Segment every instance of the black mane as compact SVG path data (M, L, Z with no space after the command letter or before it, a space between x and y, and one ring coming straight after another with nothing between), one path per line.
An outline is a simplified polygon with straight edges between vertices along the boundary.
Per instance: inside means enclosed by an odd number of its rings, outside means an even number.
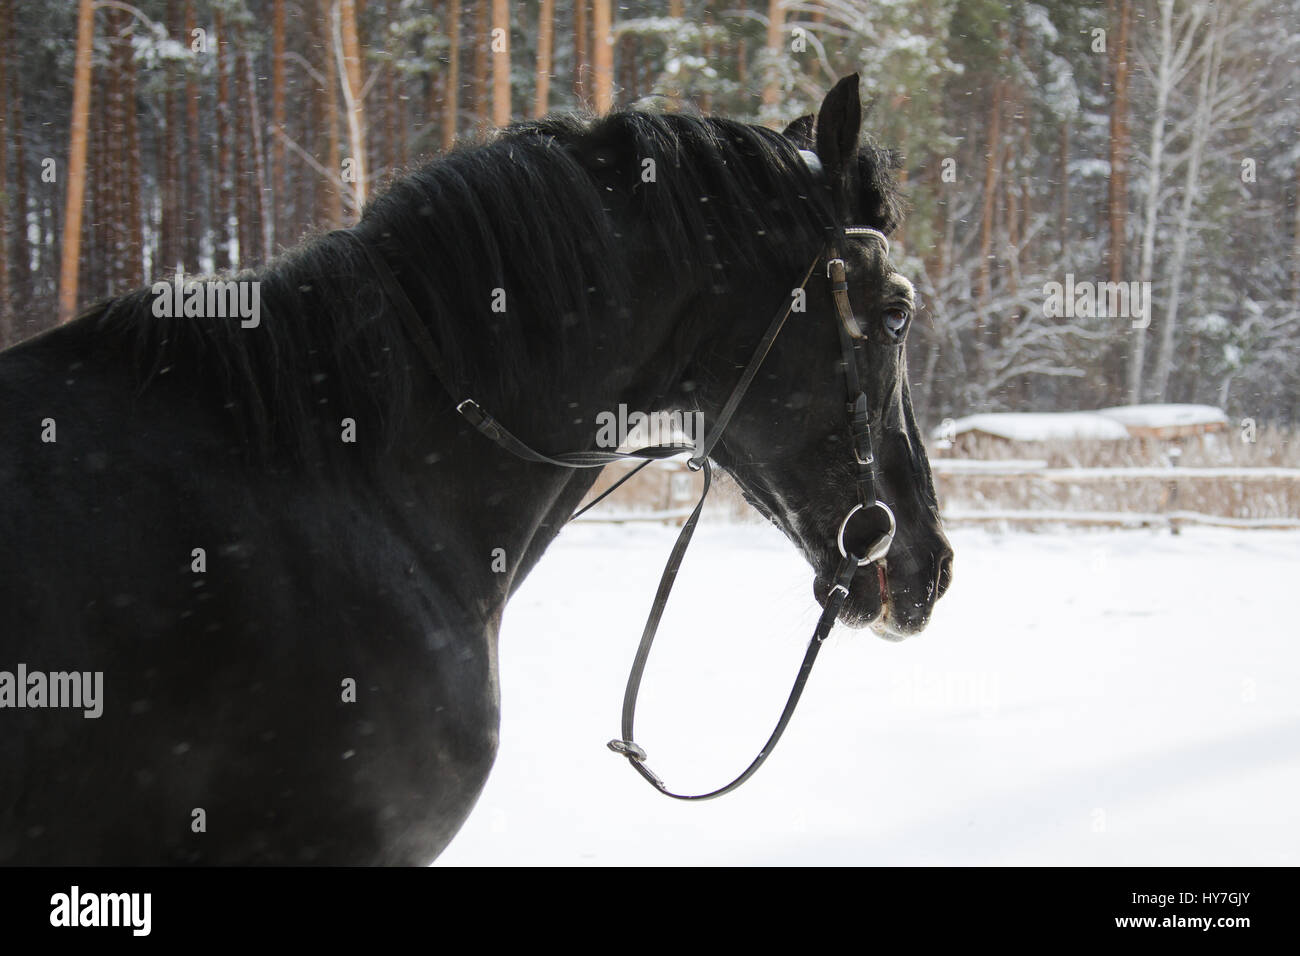
M399 179L369 203L355 232L381 249L462 381L475 383L476 395L505 396L523 384L551 380L569 370L538 364L583 352L596 335L614 338L631 315L630 264L656 261L685 281L722 288L734 266L798 270L823 240L833 220L827 202L791 142L772 130L728 120L634 110L596 119L554 118L511 126L486 144L459 148ZM84 324L111 338L134 355L144 386L165 373L215 384L253 454L312 461L336 448L340 418L351 415L389 442L399 432L415 383L429 376L362 253L348 238L326 234L313 237L261 269L232 277L261 281L261 325L245 330L236 319L156 318L150 289L139 290L92 308ZM858 222L888 231L896 225L900 207L884 152L866 146L859 155L861 196ZM506 291L507 312L491 311L492 290ZM646 227L637 235L621 235L615 230L632 219ZM644 160L654 160L654 183L643 183ZM555 349L560 339L579 347Z

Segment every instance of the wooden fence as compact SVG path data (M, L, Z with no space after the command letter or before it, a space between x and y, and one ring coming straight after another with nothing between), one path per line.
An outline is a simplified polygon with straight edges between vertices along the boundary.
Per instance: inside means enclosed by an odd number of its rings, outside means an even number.
M930 461L946 524L1043 526L1166 527L1175 533L1184 525L1200 525L1240 529L1300 529L1300 467L1172 467L1150 466L1102 467L1050 467L1046 459L983 460L936 458ZM656 463L581 520L620 522L645 521L681 524L693 507L700 479L678 462ZM712 521L763 520L744 501L734 483L717 473L708 511ZM610 467L592 492L597 494L624 473L622 468Z

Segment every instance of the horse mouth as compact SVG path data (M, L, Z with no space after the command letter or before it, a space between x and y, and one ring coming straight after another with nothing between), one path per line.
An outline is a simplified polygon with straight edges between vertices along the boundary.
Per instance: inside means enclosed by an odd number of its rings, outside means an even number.
M887 572L881 561L859 570L850 584L849 593L837 615L837 622L854 629L869 627L880 636L884 636L889 609ZM823 607L828 599L831 586L830 578L818 574L813 581L814 599Z
M901 642L923 630L928 620L928 613L915 620L902 619L891 599L887 560L882 560L860 570L851 582L849 595L837 616L837 622L853 629L869 628L879 638L892 642ZM814 581L814 598L824 607L830 589L830 579L818 575Z

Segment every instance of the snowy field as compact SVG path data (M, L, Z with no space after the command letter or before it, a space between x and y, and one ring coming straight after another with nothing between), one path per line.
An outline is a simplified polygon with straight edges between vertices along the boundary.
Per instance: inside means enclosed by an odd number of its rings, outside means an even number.
M438 864L1011 864L1296 865L1300 860L1300 638L1295 580L1300 533L1189 528L1179 537L1156 531L1017 533L956 530L955 580L926 633L897 645L839 626L823 651L791 727L767 764L738 792L706 803L683 803L660 796L604 745L617 731L624 681L674 528L580 524L568 528L507 609L501 640L502 730L496 768L471 818ZM688 555L649 665L635 735L670 788L698 792L724 783L748 763L775 722L816 617L809 570L785 538L768 526L702 526Z

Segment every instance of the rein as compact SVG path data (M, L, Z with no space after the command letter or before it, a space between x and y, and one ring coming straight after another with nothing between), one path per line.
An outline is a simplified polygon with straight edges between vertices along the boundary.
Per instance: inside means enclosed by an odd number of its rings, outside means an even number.
M777 725L759 753L741 774L721 788L697 795L675 793L646 765L647 753L634 740L635 711L645 667L674 583L710 490L712 473L709 458L793 309L795 294L777 310L708 434L700 445L653 445L629 451L585 451L546 455L522 442L456 386L451 370L388 263L374 246L352 230L337 230L360 246L409 334L445 391L457 402L456 410L484 436L522 460L568 468L599 468L618 460L641 459L645 461L568 519L575 518L598 503L651 462L690 452L687 468L703 472L703 486L697 503L680 531L663 571L627 681L621 715L621 737L608 742L609 749L626 757L636 772L667 796L683 800L706 800L728 793L747 781L771 754L794 713L819 651L849 594L850 585L858 569L887 556L896 528L893 511L876 497L874 467L867 398L862 388L856 357L860 341L865 337L849 302L845 263L834 241L819 252L796 289L804 290L823 259L835 304L847 387L847 407L856 465L855 481L859 501L841 521L836 540L842 558ZM888 240L880 231L867 227L851 227L840 230L840 239L859 235L879 240L888 256ZM855 518L865 523L859 545L846 542L846 531Z

